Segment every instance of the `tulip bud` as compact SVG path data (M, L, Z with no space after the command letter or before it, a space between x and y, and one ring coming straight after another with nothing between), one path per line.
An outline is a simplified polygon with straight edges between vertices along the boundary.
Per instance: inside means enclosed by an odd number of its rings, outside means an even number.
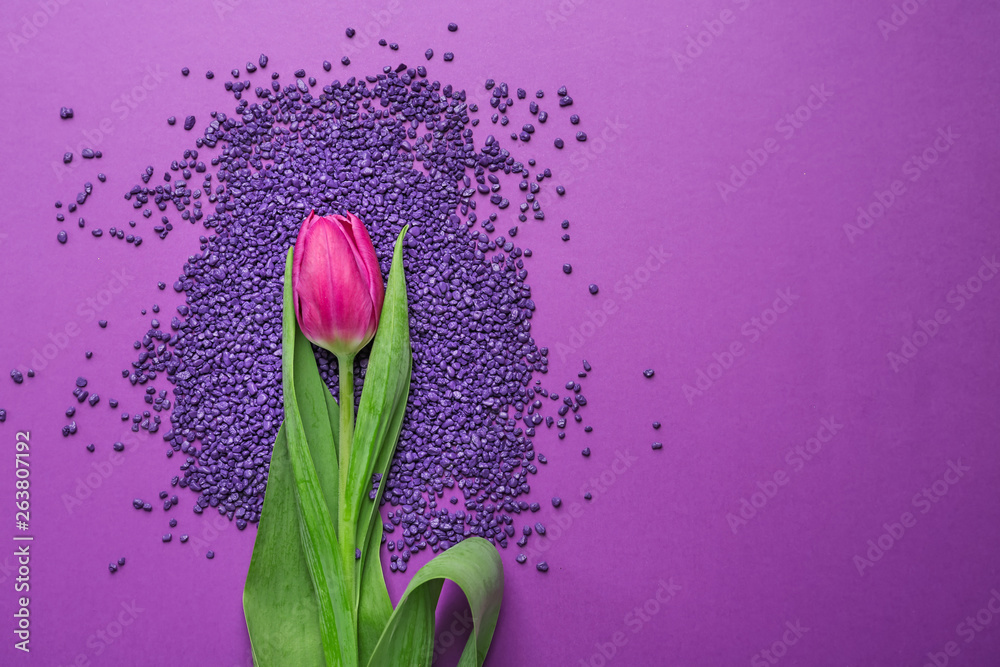
M364 224L354 214L319 216L312 211L301 226L294 249L292 275L295 313L300 328L307 339L339 356L353 356L374 337L384 300L384 287L376 253Z

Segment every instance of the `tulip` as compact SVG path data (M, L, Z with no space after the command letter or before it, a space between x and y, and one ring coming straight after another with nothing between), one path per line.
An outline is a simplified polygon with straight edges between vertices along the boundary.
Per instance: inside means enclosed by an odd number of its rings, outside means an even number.
M384 299L382 275L371 239L362 221L352 214L327 216L318 216L312 211L301 226L293 253L293 286L295 313L299 326L307 339L339 356L353 356L374 338Z
M337 357L340 402L339 457L340 489L347 489L354 433L354 390L353 369L355 356L375 335L385 296L380 267L369 235L362 221L352 214L327 216L318 216L312 211L301 226L293 252L292 283L295 315L300 329L309 341L332 352ZM340 503L338 510L339 535L343 562L351 565L347 574L349 591L354 589L355 538L348 503Z

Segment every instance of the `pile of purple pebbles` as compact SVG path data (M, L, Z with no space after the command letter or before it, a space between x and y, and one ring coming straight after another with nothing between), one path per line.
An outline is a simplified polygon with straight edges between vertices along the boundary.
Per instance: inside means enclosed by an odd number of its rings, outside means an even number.
M490 135L476 148L470 115L479 110L461 90L428 79L425 67L397 66L377 75L322 84L298 75L285 87L272 72L269 84L248 79L224 83L238 102L234 115L214 112L195 147L171 164L160 185L149 185L155 171L151 166L125 196L147 219L161 212L152 230L163 239L174 229L171 210L193 225L200 221L207 230L172 287L186 296L175 316L156 321L135 347L139 355L123 373L133 385L145 385L146 400L157 412L173 408L164 439L184 460L172 484L196 492L195 513L214 508L243 528L259 519L272 444L282 419L280 338L284 258L307 214L355 213L367 224L385 277L396 237L404 225L410 226L404 242L413 356L412 389L397 451L386 481L383 502L392 506L383 529L393 571L405 571L412 552L445 549L470 535L480 535L505 548L515 533L514 517L539 506L522 499L530 490L529 475L537 473L532 438L537 427L557 425L563 438L567 414L587 405L579 383L569 382L564 397L543 388L534 373L547 373L547 348L538 347L530 332L533 304L524 259L532 254L515 245L516 223L507 236L493 234L501 217L545 220L537 195L551 170L530 170ZM321 375L336 396L336 359L317 349ZM513 212L503 189L512 182L523 202ZM156 433L161 420L147 411L138 426ZM162 375L173 385L173 402L152 384ZM367 361L362 354L355 370L360 394ZM493 93L492 107L514 105ZM477 204L497 209L488 213L477 211Z

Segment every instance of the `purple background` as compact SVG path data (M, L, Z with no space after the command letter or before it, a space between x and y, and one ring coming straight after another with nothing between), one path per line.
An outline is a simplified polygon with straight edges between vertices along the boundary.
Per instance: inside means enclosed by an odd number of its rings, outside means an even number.
M487 99L481 83L491 77L531 91L568 85L591 141L552 149L553 136L573 137L565 113L557 111L519 158L537 157L570 191L561 201L548 194L548 222L524 224L518 240L531 248L536 340L552 349L548 384L559 388L588 358L595 369L584 382L591 435L573 428L564 443L545 430L535 444L551 461L531 482L550 536L532 543L553 569L547 575L514 563L517 547L505 550L506 597L488 665L602 665L618 639L610 665L770 664L762 649L792 665L922 665L954 641L950 665L1000 664L1000 618L983 611L976 631L966 624L1000 588L997 434L1000 280L986 280L998 248L998 16L995 3L933 0L900 8L898 30L881 31L895 8L889 0L810 6L759 0L673 3L566 0L461 3L357 2L283 10L261 0L104 3L17 0L0 9L4 210L0 222L0 406L9 412L0 430L0 572L0 663L50 665L248 665L249 652L240 595L254 537L190 513L191 494L182 492L176 530L205 538L218 557L208 562L202 546L159 543L168 518L132 511L133 496L153 497L178 470L158 435L131 443L117 466L109 461L110 443L129 433L105 402L114 395L130 413L146 406L120 375L148 321L138 310L158 302L167 314L180 300L169 287L201 232L182 227L162 243L150 233L141 249L82 233L68 220L69 244L57 245L53 200L71 201L87 179L96 193L81 211L91 227L121 226L133 213L121 197L148 163L159 172L195 139L163 119L195 113L202 129L210 111L235 106L221 88L230 71L265 51L286 80L299 66L320 78L324 58L340 78L346 25L357 27L350 73L364 75L400 61L416 66L428 45L437 51L429 75ZM13 650L14 441L17 430L31 430L31 656ZM100 407L78 411L79 435L60 436L75 377L82 372L102 398ZM856 561L907 511L915 519L879 560L859 573ZM889 361L939 309L944 322L908 362L894 369ZM845 228L897 181L897 196L882 216L853 239ZM61 154L84 143L86 132L106 156L59 174ZM825 418L843 426L807 461L793 451L816 436ZM725 198L718 189L746 159L768 159ZM950 128L953 139L924 171L909 165ZM68 328L65 347L39 365L31 357ZM744 500L761 505L744 525L729 525ZM39 375L17 387L5 375L32 364ZM768 313L778 290L791 290L791 308ZM130 562L112 578L105 565L122 554ZM398 55L373 44L380 36L401 43ZM559 241L563 217L572 220L570 243ZM461 617L445 611L442 626L461 628ZM87 487L95 463L111 473ZM77 110L70 123L57 119L62 104ZM946 473L951 461L969 468L959 478ZM702 372L702 394L684 394ZM390 586L398 597L406 578L394 575ZM969 300L952 291L971 280ZM526 122L526 109L517 106L513 125ZM66 497L91 494L67 509Z

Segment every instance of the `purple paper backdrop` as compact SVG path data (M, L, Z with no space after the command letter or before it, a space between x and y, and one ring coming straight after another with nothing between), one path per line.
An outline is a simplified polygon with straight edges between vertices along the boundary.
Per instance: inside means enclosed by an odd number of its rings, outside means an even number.
M167 517L134 512L129 501L167 487L178 466L158 436L129 440L123 456L112 459L109 443L131 434L105 402L115 396L130 413L146 406L120 375L149 320L138 311L157 302L168 313L180 300L155 282L172 283L201 232L186 227L138 248L81 233L68 218L69 244L57 245L54 200L71 201L89 179L96 192L81 212L95 227L121 226L131 214L121 196L148 164L161 170L195 139L164 118L234 108L221 86L229 71L264 52L285 77L300 66L317 76L351 44L351 74L377 73L384 64L419 64L428 45L437 51L429 75L485 98L482 82L489 77L531 90L568 85L583 123L573 129L559 112L517 156L552 166L568 196L549 205L548 222L524 224L518 240L536 252L529 266L537 309L533 333L551 352L550 387L574 378L584 357L595 367L584 383L591 435L574 428L563 443L546 429L535 440L550 462L531 482L549 531L523 567L504 551L508 587L489 665L994 665L1000 663L1000 508L998 504L998 217L998 8L994 3L947 0L844 2L819 6L756 0L675 3L566 0L461 3L357 2L282 10L259 0L104 3L17 0L1 8L3 209L0 231L0 406L9 412L0 437L0 664L248 666L249 646L241 610L241 590L254 535L190 513L192 494L182 492L178 528L208 542L218 557L206 561L203 545L160 544ZM30 655L15 650L15 433L31 432ZM77 436L60 436L75 377L83 372L104 401L94 411L82 406ZM105 156L61 170L61 153L89 141ZM465 642L463 615L444 613L445 641ZM586 130L591 141L555 151L551 138ZM8 370L31 365L39 375L15 387ZM105 565L123 554L129 563L113 577ZM562 217L572 220L570 243L559 241ZM401 43L397 54L374 44L380 36ZM62 105L76 108L72 122L57 118ZM544 557L553 568L544 576L531 565ZM392 576L395 597L406 578Z

